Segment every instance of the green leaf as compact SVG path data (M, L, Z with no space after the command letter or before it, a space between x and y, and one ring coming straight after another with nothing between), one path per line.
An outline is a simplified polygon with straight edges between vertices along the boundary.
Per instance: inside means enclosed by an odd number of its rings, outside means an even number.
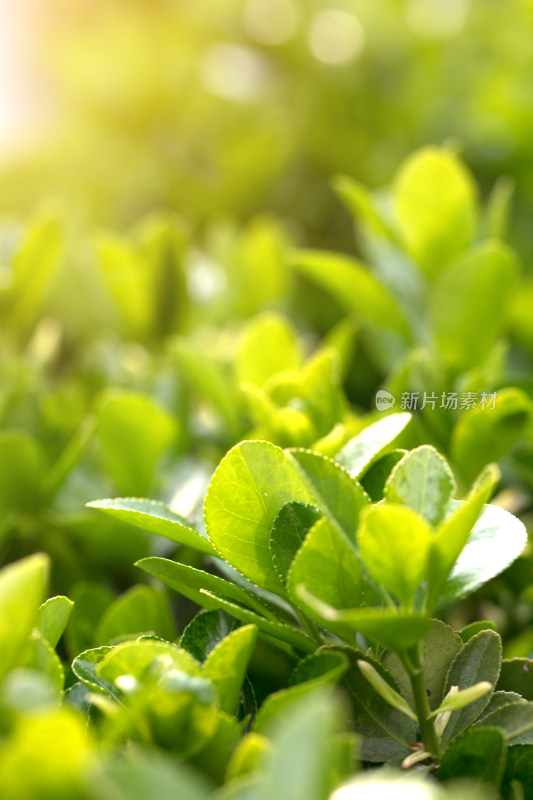
M485 213L484 226L486 234L489 238L503 239L507 235L513 195L515 190L515 184L513 180L504 175L498 178L489 196Z
M315 250L297 250L292 253L291 262L293 267L331 294L344 310L355 313L359 317L383 328L389 328L404 337L408 336L408 327L394 300L386 289L372 274L364 264L352 257L338 253Z
M471 623L463 628L458 632L463 642L467 642L471 637L485 630L491 630L498 631L496 626L491 620L482 620Z
M489 692L492 692L494 688L492 684L486 681L481 681L445 698L439 707L433 711L429 718L435 717L438 714L459 710L483 697Z
M235 712L237 706L242 685L255 643L257 632L257 628L253 625L248 625L233 631L214 647L208 655L204 663L204 675L211 680L217 689L219 696L221 710L231 714Z
M152 298L149 276L146 263L131 241L117 234L106 231L97 233L93 238L100 269L112 299L114 307L120 315L124 334L134 339L144 339L149 332Z
M354 640L356 632L388 649L394 650L398 652L408 649L419 642L425 636L431 620L419 614L380 608L362 608L338 610L316 597L307 590L305 586L301 585L294 590L305 605L312 609L315 617L327 628L331 628L331 623L335 623L335 629L341 631L344 638Z
M178 432L176 420L148 396L127 390L117 389L108 389L101 395L98 410L98 435L108 473L120 491L126 494L141 495L148 494L154 485L156 468L163 453L175 442Z
M478 723L494 711L510 704L528 702L521 695L516 692L495 691L491 696L491 698L488 704L478 718L477 723Z
M406 412L389 415L370 425L349 441L337 454L334 459L345 468L353 478L358 478L378 459L404 429L411 420L411 415Z
M306 412L313 424L318 436L325 436L341 420L345 411L345 401L340 382L340 370L338 354L331 348L321 348L306 363L301 372L301 395ZM289 400L289 409L292 402Z
M2 793L4 798L23 799L31 798L40 799L80 797L80 778L93 762L94 757L90 739L87 735L87 726L82 717L72 709L56 708L33 712L20 717L9 739L9 743L3 742L0 758L0 773L2 777Z
M230 761L242 737L242 730L240 722L234 717L222 711L216 711L216 728L203 747L188 758L188 763L200 773L209 777L218 784L223 784Z
M426 689L430 709L434 710L440 703L444 694L444 688L448 671L451 663L461 648L461 640L451 627L439 620L433 619L422 643L422 656L423 682ZM415 705L410 678L401 660L396 653L389 651L383 655L382 662L395 679L402 695L414 710Z
M527 534L522 522L508 512L496 506L488 505L484 509L478 521L475 525L449 577L439 600L439 605L443 606L472 593L508 567L521 553L527 542Z
M46 472L46 465L42 450L38 442L24 431L12 430L2 430L0 434L0 506L9 511L28 513L38 509L43 498L44 487L43 483Z
M484 631L471 638L467 643L463 645L451 664L448 673L444 692L445 696L453 686L458 686L460 691L464 690L481 681L486 681L495 686L498 680L501 666L501 641L499 635L492 631ZM453 712L444 731L442 739L443 743L449 742L456 736L473 723L489 703L491 694L487 693L479 699L462 709Z
M286 584L287 575L296 554L308 533L320 516L320 512L312 506L297 502L293 502L283 505L273 523L269 545L274 566L282 582Z
M152 633L162 638L172 640L176 636L172 619L172 613L166 596L163 591L159 591L149 586L139 585L132 587L126 592L111 603L102 616L96 630L95 639L100 644L110 644L120 639L131 638L135 635L146 633Z
M416 593L426 576L428 554L432 535L428 524L410 508L396 505L379 505L370 508L364 513L358 535L358 539L361 556L372 577L395 596L406 607L411 607Z
M518 264L514 251L497 241L487 241L475 246L446 268L435 287L432 297L432 312L437 344L447 363L464 370L480 365L489 354L497 338L501 333L507 309L513 294L518 274Z
M429 555L429 572L428 607L432 608L436 605L445 589L447 579L470 536L473 528L479 516L484 504L489 498L499 477L499 469L494 465L490 465L479 477L464 503L451 503L451 511L441 524L433 539Z
M384 680L374 667L369 662L362 660L358 660L357 664L363 675L378 694L392 707L404 714L417 723L418 718L404 699L388 682Z
M232 757L227 769L226 778L229 782L236 778L256 772L260 767L261 763L271 751L272 746L268 738L258 733L250 732L241 740Z
M358 660L363 660L371 664L381 677L397 692L398 687L390 673L376 660L358 650L346 647L338 649L350 659L351 667L344 677L343 684L351 700L355 731L363 737L361 748L361 759L376 762L405 758L410 751L409 747L417 738L414 724L410 718L390 705L368 682L357 665Z
M524 701L507 704L495 710L483 718L478 724L484 727L496 727L501 729L510 745L517 744L529 744L533 743L533 701Z
M174 800L178 797L182 800L210 800L211 788L198 774L169 756L157 751L144 751L135 747L125 752L112 752L106 760L100 760L92 764L85 779L88 788L90 800L100 800L110 798L114 800L144 800L148 797L156 797L160 800Z
M424 445L411 451L395 466L390 474L385 486L385 497L388 502L401 504L414 510L427 521L430 525L434 526L441 522L451 498L456 488L452 473L446 461L432 446Z
M32 326L50 288L51 282L60 262L62 245L62 232L59 220L52 215L48 214L33 221L27 230L21 246L15 256L13 264L13 281L8 319L10 324L24 332Z
M150 330L156 338L173 333L183 325L188 309L188 296L184 266L185 248L188 241L188 232L186 223L176 215L152 211L135 226L135 243L143 260L142 269L149 281L147 296L152 300L147 303L150 316Z
M49 559L45 554L36 554L4 567L0 572L0 650L2 654L0 661L0 682L16 664L31 632L38 614L38 610L48 583Z
M214 611L202 611L194 617L184 630L180 640L180 646L189 652L198 662L203 663L209 654L237 625L236 620L221 610Z
M117 498L92 501L87 504L89 508L94 508L118 520L166 538L209 555L218 556L217 551L207 539L196 531L188 521L161 502L139 498Z
M215 609L220 608L246 624L253 624L264 634L268 636L275 644L284 643L291 645L304 652L313 652L316 648L316 643L297 630L282 623L267 619L252 611L217 595L207 590L200 591L205 607Z
M310 485L315 504L328 518L342 529L350 541L354 541L361 511L369 504L369 499L360 485L339 464L323 455L308 450L298 449L288 449L288 454L298 463Z
M53 648L55 648L66 627L71 614L74 603L68 598L64 596L57 596L47 600L39 608L36 622L36 626L42 636L49 644Z
M406 455L407 451L402 449L398 449L390 452L377 459L368 469L362 477L361 484L374 503L376 503L383 499L387 480L392 470L401 459Z
M485 781L499 786L505 765L507 748L506 740L501 731L494 728L480 728L478 729L471 729L458 736L445 751L438 772L439 780L443 781L467 777Z
M197 661L187 652L178 646L170 643L151 639L141 639L134 641L129 641L107 649L96 665L96 676L112 685L121 675L132 675L140 681L144 680L150 671L152 665L161 662L164 666L164 670L175 669L192 677L201 677L201 668Z
M361 571L355 548L326 518L321 518L310 530L293 561L287 577L287 587L291 601L315 618L314 609L303 601L298 589L302 584L313 595L334 608L347 608L358 607L361 603L363 595L363 587Z
M293 707L291 715L283 715L270 726L268 732L274 746L272 756L265 771L265 778L257 795L251 795L256 800L267 800L278 797L294 800L321 800L329 795L331 787L330 765L334 757L333 748L333 735L339 725L340 709L332 700L330 692L327 688L321 687L312 694L307 694Z
M114 598L113 592L97 583L81 582L73 590L73 596L74 606L66 629L65 636L68 652L73 657L100 643L95 641L95 632L100 618Z
M530 797L533 790L533 744L525 744L521 745L514 745L508 748L507 759L505 771L502 784L502 793L505 798L526 798ZM514 792L512 787L517 781L523 792L522 795Z
M349 662L342 652L331 652L318 653L328 660L321 659L321 663L314 662L314 668L308 663L316 658L316 653L303 660L303 664L307 664L308 678L288 687L272 693L266 698L258 712L253 724L254 733L263 733L267 732L275 720L281 720L290 715L295 707L307 696L313 695L317 688L337 685L348 668ZM300 677L304 674L302 670Z
M497 689L518 692L521 696L527 700L533 700L533 661L526 658L514 658L502 660L502 667L498 684Z
M476 189L470 175L454 154L443 149L428 147L416 152L404 162L395 179L393 190L394 211L401 235L410 254L429 278L440 272L446 263L462 251L473 239L477 224Z
M21 657L20 666L24 668L37 671L45 675L49 678L56 690L57 694L57 699L59 700L64 687L65 677L63 666L58 656L53 648L37 629L34 629L28 641Z
M260 587L284 596L285 590L273 565L269 547L270 534L273 522L280 509L286 502L297 501L313 504L313 499L304 479L294 461L282 450L267 442L250 441L239 444L232 448L222 461L214 474L207 493L204 507L207 533L211 541L227 562Z
M217 411L224 421L232 438L237 438L242 428L240 417L241 410L239 405L237 388L224 365L210 355L194 347L189 340L180 338L172 343L172 349L177 362L180 375L190 384L198 395Z
M61 689L54 685L53 680L43 673L32 669L20 668L13 671L7 678L2 687L2 699L3 713L5 714L8 709L18 714L25 714L57 709L58 703L62 701Z
M118 690L113 684L99 676L96 671L98 666L104 658L113 648L109 646L104 646L85 651L78 655L72 663L72 670L75 676L86 686L92 690L106 694L113 698L118 698L119 694Z
M238 380L262 387L270 377L284 370L294 370L300 367L303 357L295 332L288 320L279 314L272 312L264 312L251 320L244 329L239 341L236 354L235 367Z
M288 682L290 686L295 686L318 678L322 679L326 676L331 679L331 683L336 682L341 675L345 672L349 665L348 659L341 650L326 649L321 649L301 659L290 675Z
M149 557L140 561L135 564L146 572L164 583L199 605L203 603L204 599L200 593L203 589L211 591L219 597L225 598L249 607L265 617L276 619L275 614L264 604L253 595L245 589L224 579L181 563L157 557Z
M531 419L531 403L525 392L516 388L506 388L497 393L494 408L489 402L485 408L480 407L467 410L459 419L453 431L450 447L453 458L459 464L464 475L471 480L485 465L492 461L498 461L508 454L514 444L524 436Z
M348 176L341 175L334 178L332 186L351 212L363 226L382 238L394 241L395 235L386 222L369 190L362 184Z

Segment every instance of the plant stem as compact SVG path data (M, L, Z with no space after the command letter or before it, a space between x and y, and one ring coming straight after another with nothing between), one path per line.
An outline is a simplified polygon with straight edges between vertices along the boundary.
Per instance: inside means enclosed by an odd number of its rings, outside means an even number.
M419 644L407 652L402 659L409 676L413 693L420 731L423 743L426 751L439 758L441 754L440 746L433 719L428 719L431 712L428 700L426 689L424 684L420 648Z

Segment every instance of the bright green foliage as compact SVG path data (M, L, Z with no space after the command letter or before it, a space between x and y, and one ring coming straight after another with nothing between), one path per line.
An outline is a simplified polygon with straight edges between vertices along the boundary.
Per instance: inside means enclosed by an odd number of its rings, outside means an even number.
M390 187L372 193L354 179L338 177L334 186L356 218L357 257L341 254L347 217L326 217L311 241L336 251L310 250L308 231L261 217L241 228L199 215L199 227L165 214L152 215L128 232L100 232L83 243L69 222L64 235L52 215L17 231L9 222L0 224L0 303L9 327L2 342L0 465L0 548L7 563L36 549L51 554L27 557L0 571L0 794L8 800L145 800L149 795L196 800L333 800L379 793L446 798L528 797L532 786L533 690L530 679L531 561L525 525L510 512L529 517L533 468L528 290L515 252L505 242L510 186L499 184L485 205L469 172L451 150L429 146L401 165ZM260 55L248 42L254 7L263 22L291 3L246 1L238 27L224 27L225 12L217 7L216 24L245 37L242 47L200 36L207 57L219 46ZM314 61L315 11L298 9L298 28ZM228 157L228 175L236 158L246 175L257 158L256 132L246 154ZM263 41L260 56L266 75L285 45ZM317 63L316 92L327 69L335 70L335 95L348 72ZM359 758L380 767L354 780ZM419 4L408 3L402 13L415 28ZM504 661L498 628L510 652L525 658ZM306 123L313 149L320 133ZM53 597L45 601L50 564ZM449 624L433 618L441 607ZM294 251L288 233L303 244ZM247 119L244 100L236 117Z
M429 524L434 526L441 522L449 502L455 491L455 485L453 476L444 458L431 446L423 446L410 452L393 468L385 485L384 492L387 501L391 503L400 503L411 508L424 518Z
M312 503L312 496L301 474L290 458L280 449L266 443L248 442L237 446L226 456L213 477L205 502L206 529L210 539L223 557L248 578L263 588L279 592L281 587L279 578L272 564L268 546L273 521L282 505L294 500L306 503Z
M524 392L518 389L510 388L499 392L494 408L485 408L473 409L465 413L454 429L451 445L451 452L454 459L464 464L464 473L472 477L490 462L500 460L524 434L531 420L531 402Z
M364 319L376 325L386 327L403 336L407 334L407 325L389 293L363 264L352 258L334 253L307 251L296 251L292 257L293 266L299 271L316 281L333 295L347 312L355 312Z
M25 509L38 507L43 497L43 476L45 472L45 463L43 454L37 442L30 436L24 432L15 430L10 431L5 430L0 433L0 505L7 511L20 511Z
M451 153L433 148L427 148L418 152L405 162L397 175L393 189L394 212L399 231L409 253L430 279L438 275L452 258L466 248L474 236L477 222L476 191L473 180L459 160ZM448 234L452 229L454 233L453 238Z
M52 648L56 646L67 625L73 606L73 602L67 597L58 596L49 599L39 607L37 618L36 626L42 636Z
M359 478L396 438L400 434L410 421L411 417L408 413L394 414L376 422L365 429L344 446L336 456L336 460L355 478Z
M131 638L135 635L151 633L165 639L174 639L175 633L171 612L166 595L162 592L147 586L138 585L131 588L108 606L101 618L95 632L95 641L102 645L114 643L126 638Z
M0 678L4 677L16 665L33 626L37 620L38 612L48 582L49 560L45 555L38 554L6 567L0 573L0 647L2 654L0 669Z
M185 546L194 548L209 555L216 555L216 551L207 539L199 534L188 521L162 503L150 500L131 498L118 498L113 500L94 501L88 504L89 507L98 509L121 521L158 535L163 536Z
M298 340L293 330L286 319L280 315L266 313L255 318L244 330L237 350L235 367L238 380L260 387L264 386L268 379L280 372L287 370L297 370L301 365L303 358Z
M257 632L255 626L244 626L232 632L210 651L204 663L204 674L211 679L217 690L221 709L229 713L234 712L238 702L240 690L253 649Z
M407 608L412 605L415 595L426 574L428 555L431 543L431 531L426 522L409 508L392 504L373 507L364 515L358 536L358 540L362 558L374 580L397 598Z
M513 252L498 242L490 240L468 251L445 269L440 276L434 290L432 316L438 346L446 361L455 367L464 369L482 363L487 357L502 327L506 308L514 291L518 273L517 259Z
M320 599L336 608L350 608L361 604L363 589L361 569L355 548L330 522L327 518L321 518L308 532L291 565L287 578L287 588L292 601L297 607L302 599L298 593L298 587L304 584L308 591Z
M152 487L154 469L163 452L175 441L177 433L177 424L173 418L148 397L136 393L114 390L109 390L100 399L98 415L98 434L108 471L118 489L125 494L144 494L149 492Z

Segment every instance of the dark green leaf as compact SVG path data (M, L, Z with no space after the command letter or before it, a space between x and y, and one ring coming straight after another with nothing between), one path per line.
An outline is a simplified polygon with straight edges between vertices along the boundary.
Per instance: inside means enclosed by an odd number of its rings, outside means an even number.
M281 580L286 584L287 574L296 554L308 533L320 516L320 512L312 506L307 505L297 502L293 502L283 505L273 523L269 545L272 556L273 563Z
M526 658L515 658L511 659L503 659L502 666L497 688L502 690L518 692L521 696L527 700L533 700L533 661Z
M499 635L492 631L484 631L471 638L467 643L463 645L451 664L448 673L444 690L444 696L448 693L452 686L458 686L460 691L469 687L481 681L487 681L496 687L501 666L501 641ZM482 712L490 701L491 693L487 693L481 698L460 710L453 712L444 731L442 739L444 743L449 742L456 736L472 724ZM487 718L483 725L491 725Z
M505 736L496 728L483 728L469 730L458 736L446 750L442 759L438 773L439 779L443 781L468 777L486 781L499 786L505 765L507 746Z
M451 627L439 620L431 620L430 627L422 643L422 657L423 679L428 696L429 707L432 711L437 708L443 699L446 677L451 663L461 648L461 640ZM389 651L383 656L383 664L393 676L399 686L401 693L413 708L415 708L410 679L401 660L396 653Z
M221 610L214 611L202 611L194 617L184 630L180 640L180 646L192 654L195 659L201 663L205 661L210 652L234 629L237 624L236 620Z

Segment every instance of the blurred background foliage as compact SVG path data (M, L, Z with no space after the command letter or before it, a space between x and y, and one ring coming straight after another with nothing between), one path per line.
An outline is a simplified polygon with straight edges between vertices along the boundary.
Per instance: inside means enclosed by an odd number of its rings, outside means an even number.
M342 248L351 244L351 225L327 185L336 172L351 175L374 187L386 183L401 160L419 145L455 140L485 191L503 174L517 183L517 208L512 218L516 236L524 240L528 230L528 208L533 192L532 134L533 122L530 33L533 28L532 0L510 0L504 5L494 0L379 0L202 0L24 0L11 15L26 17L26 44L13 59L24 77L27 109L18 109L25 123L30 112L36 118L17 135L18 150L11 146L0 167L3 210L30 211L45 191L91 222L123 227L155 208L172 208L196 227L226 217L245 222L260 211L278 214L309 244Z

